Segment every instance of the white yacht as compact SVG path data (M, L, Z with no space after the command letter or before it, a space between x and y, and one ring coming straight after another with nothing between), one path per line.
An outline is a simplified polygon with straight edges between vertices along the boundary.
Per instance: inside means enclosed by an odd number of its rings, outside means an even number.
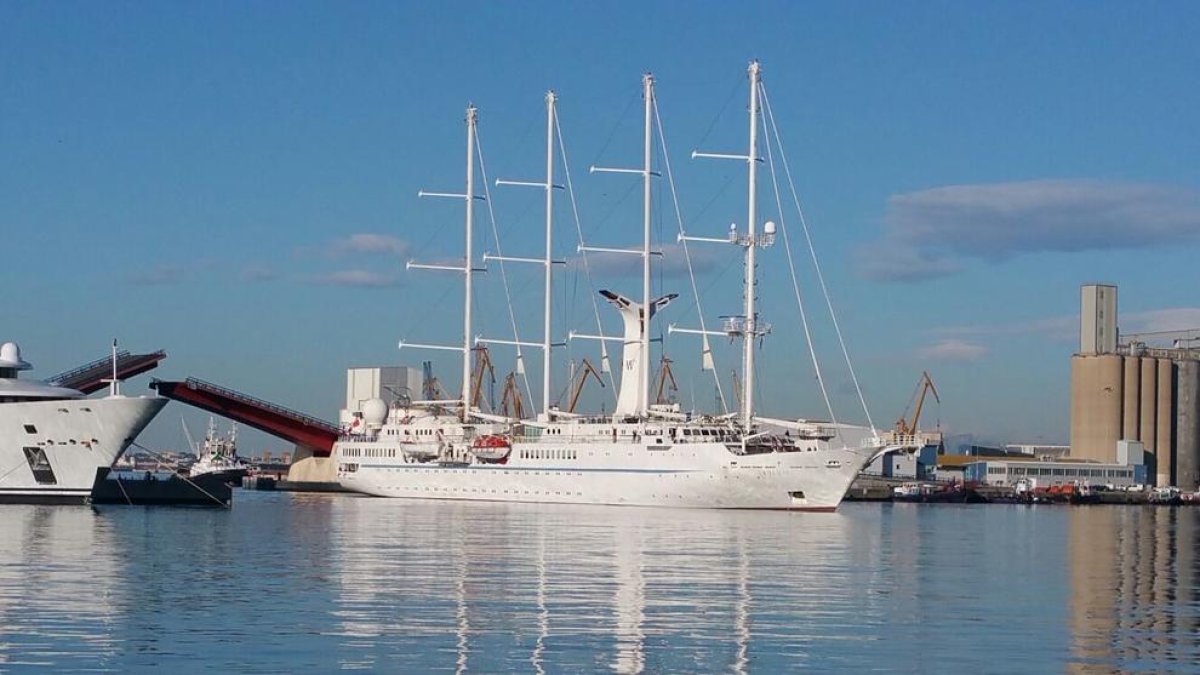
M0 346L0 502L39 503L86 503L99 468L112 466L167 402L163 397L122 397L114 375L109 395L101 398L88 398L78 390L53 386L39 381L18 379L18 373L33 367L22 358L18 344L8 342Z
M718 239L685 236L681 230L679 239L738 245L746 258L742 314L725 318L723 331L671 329L703 336L705 363L712 361L707 338L716 335L742 341L741 409L734 413L705 415L684 413L678 405L653 405L649 391L650 322L676 295L651 298L651 198L653 120L656 116L653 77L644 76L645 134L642 168L592 170L639 174L643 182L644 237L640 248L616 250L579 245L580 252L599 251L640 256L643 275L640 301L606 289L599 294L623 317L623 337L571 334L571 338L617 342L621 344L619 393L613 414L583 416L553 408L549 398L552 347L550 307L554 261L552 257L555 140L561 148L553 91L547 95L546 179L538 182L507 181L543 189L546 200L545 258L486 256L482 259L545 266L545 318L541 343L475 337L471 316L474 261L472 248L475 193L476 108L468 107L466 193L420 193L463 200L466 210L466 253L463 266L408 264L412 267L455 271L465 279L463 343L453 346L400 343L400 347L451 350L462 352L463 398L450 401L418 401L390 405L379 399L371 400L333 450L342 486L365 494L388 497L714 508L790 509L828 511L836 509L857 474L879 453L900 449L885 446L875 428L800 420L766 419L756 414L754 400L755 346L771 330L757 312L756 250L774 242L775 223L758 223L756 175L761 160L757 134L761 119L759 64L750 64L750 143L746 156L708 155L745 161L749 174L749 203L746 230ZM477 345L487 343L526 346L543 350L542 408L535 420L514 420L479 410L473 390L471 356Z

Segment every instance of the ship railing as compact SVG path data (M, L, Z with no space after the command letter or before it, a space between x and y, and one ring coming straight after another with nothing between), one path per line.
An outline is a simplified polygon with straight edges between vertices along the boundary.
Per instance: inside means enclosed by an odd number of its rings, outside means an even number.
M90 371L111 367L112 357L111 355L87 363L70 370L57 374L46 379L46 383L60 385ZM126 350L119 350L116 355L119 361L130 356L130 352Z

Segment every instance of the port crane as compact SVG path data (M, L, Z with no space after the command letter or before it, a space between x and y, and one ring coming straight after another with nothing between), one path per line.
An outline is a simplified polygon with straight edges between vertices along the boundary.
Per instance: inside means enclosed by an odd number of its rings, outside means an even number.
M480 345L473 348L475 355L475 365L473 377L471 406L479 410L482 398L482 386L485 374L488 378L489 392L492 392L496 381L494 369L487 346ZM493 407L493 396L489 395L489 410Z
M588 359L582 359L578 377L573 383L571 394L567 408L567 413L574 413L576 407L584 386L590 374L599 384L602 388L605 386L601 375Z
M506 377L503 385L500 406L500 413L506 417L517 419L524 419L525 415L524 402L517 385L516 373L510 372Z
M658 374L657 380L655 402L657 404L668 404L674 402L675 395L678 391L678 386L671 367L672 360L664 356L661 360L661 367ZM669 390L666 388L669 382Z
M923 371L908 405L905 409L904 413L897 421L895 427L896 432L901 435L911 435L916 434L926 395L932 393L936 402L940 405L940 397L932 380L927 371ZM906 421L906 416L915 399L916 405L911 422Z

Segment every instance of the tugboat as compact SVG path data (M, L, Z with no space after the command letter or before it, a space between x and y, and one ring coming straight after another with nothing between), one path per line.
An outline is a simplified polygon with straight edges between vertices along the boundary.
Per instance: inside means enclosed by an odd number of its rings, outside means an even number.
M197 459L187 470L188 478L196 479L202 476L215 478L225 483L240 485L242 480L249 472L250 467L237 456L237 424L231 424L229 434L223 437L218 434L214 418L210 418L207 433L202 443L194 446Z
M960 503L971 504L986 503L987 499L981 495L971 486L956 483L948 486L932 486L928 485L902 486L894 489L893 502L928 503Z

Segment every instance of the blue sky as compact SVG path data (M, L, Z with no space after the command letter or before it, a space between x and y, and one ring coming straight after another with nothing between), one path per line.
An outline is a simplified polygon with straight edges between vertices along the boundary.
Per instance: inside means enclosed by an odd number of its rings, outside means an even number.
M1200 137L1197 133L1200 11L1190 3L520 3L5 3L0 5L0 230L5 241L3 339L17 339L43 376L97 356L115 334L132 350L168 349L159 377L199 376L331 419L342 400L346 366L416 363L430 355L396 351L396 340L459 341L459 286L449 277L404 271L404 260L461 256L461 205L416 198L418 189L461 189L464 107L476 103L488 176L535 179L542 170L543 92L554 87L589 244L632 245L640 234L640 190L627 177L587 175L588 164L634 165L640 160L639 76L652 70L689 232L720 235L732 221L744 222L744 165L687 159L691 148L736 152L745 146L745 65L759 58L830 288L877 425L899 416L922 369L931 371L944 401L933 413L946 428L999 440L1067 440L1069 354L1074 349L1079 283L1118 283L1125 331L1200 326L1195 263L1200 226ZM822 407L800 337L781 246L763 254L763 313L777 328L763 349L760 400L770 415L820 416ZM542 215L539 193L508 188L492 191L505 253L537 254ZM716 247L698 255L708 317L737 311L737 251ZM685 406L711 407L713 386L691 338L668 336ZM557 330L593 329L586 284L569 270L559 276ZM523 340L538 336L541 286L532 270L509 269ZM815 337L841 416L859 419L827 320ZM479 298L480 332L511 337L494 267ZM665 274L662 287L682 294L663 321L696 325L686 276ZM170 406L143 439L156 446L179 445L179 406ZM654 226L670 244L676 225L661 186ZM597 285L637 293L636 279L609 265ZM562 198L557 248L569 258L577 241ZM718 364L726 384L737 360L723 347ZM496 249L481 211L479 250ZM456 383L456 365L437 357L441 378ZM247 436L247 451L280 445L264 437ZM808 299L820 304L811 273L801 268ZM500 375L512 367L512 354L496 349ZM575 343L570 357L594 356L594 346Z

